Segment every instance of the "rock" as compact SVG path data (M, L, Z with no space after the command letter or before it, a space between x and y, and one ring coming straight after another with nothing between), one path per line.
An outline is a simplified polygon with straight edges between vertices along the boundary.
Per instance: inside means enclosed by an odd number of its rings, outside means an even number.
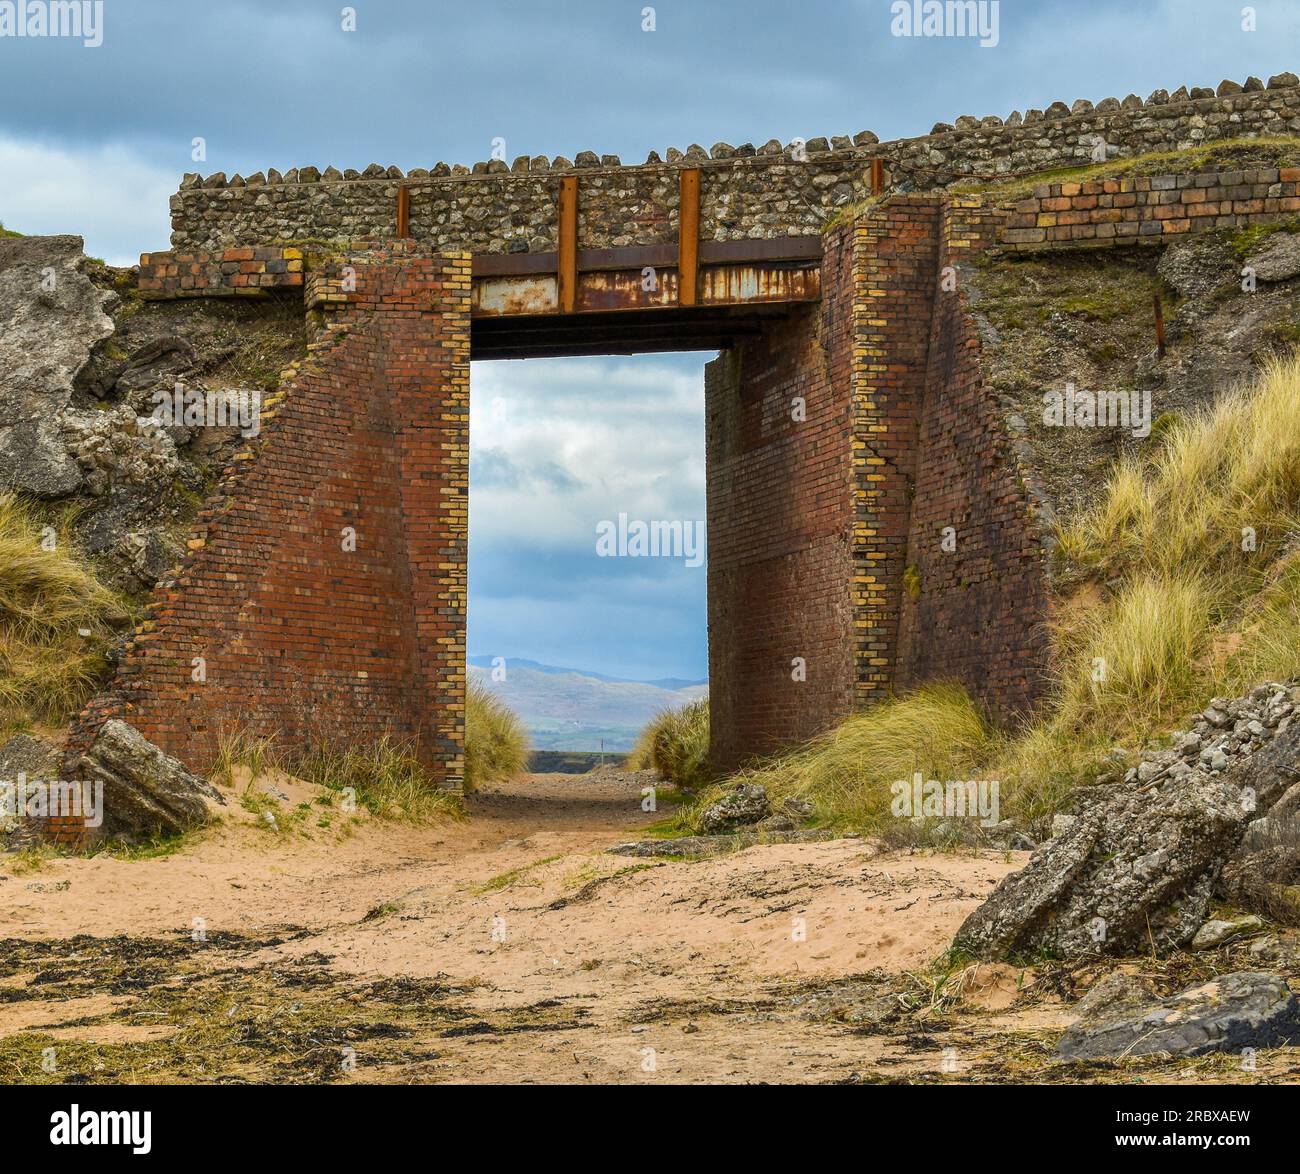
M171 431L152 418L139 416L129 405L121 404L112 409L100 410L68 409L60 418L60 430L67 449L85 475L88 490L99 496L115 485L136 486L158 497L176 478L181 464Z
M1122 971L1113 971L1097 981L1075 1008L1079 1021L1094 1021L1100 1017L1146 1006L1153 1002L1157 997L1154 985L1150 979Z
M96 288L84 271L86 261L80 236L0 238L0 490L17 489L48 499L74 493L82 484L82 474L63 444L59 429L59 416L69 406L76 377L88 363L94 345L113 334L114 326L106 311L116 296Z
M1235 906L1256 912L1286 925L1300 926L1300 782L1292 785L1264 816L1250 823L1234 855L1225 865L1218 879L1216 893L1223 900Z
M61 754L57 747L42 739L25 734L17 734L0 749L0 800L7 800L7 787L17 788L20 775L30 781L59 779L61 775ZM16 809L10 814L10 802L0 802L0 837L7 837L21 829L22 822Z
M1051 837L1055 838L1065 835L1078 823L1078 817L1063 813L1058 813L1053 816L1051 824Z
M1261 250L1247 259L1246 265L1253 268L1258 279L1267 282L1278 282L1288 280L1300 275L1300 234L1282 231L1273 234Z
M1077 823L1038 850L1024 869L1007 877L961 927L953 944L973 956L990 959L1049 951L1066 958L1158 948L1166 949L1188 943L1204 922L1221 873L1247 888L1250 878L1285 889L1300 871L1262 871L1233 860L1250 824L1282 800L1300 757L1300 732L1290 726L1252 752L1249 744L1235 749L1220 771L1206 764L1169 772L1146 783L1136 779L1089 790L1090 807L1080 812ZM1280 686L1270 686L1259 699L1217 705L1206 711L1206 720L1228 722L1230 707L1238 720L1267 709ZM1289 901L1290 893L1268 891L1268 900ZM1169 750L1151 756L1159 762L1174 757Z
M699 824L702 834L713 835L728 832L740 826L758 823L771 813L767 790L758 784L742 783L730 790L720 799L706 807L701 815Z
M1225 272L1236 272L1241 266L1227 244L1213 235L1177 242L1164 249L1157 266L1158 274L1184 297L1193 303L1210 295L1223 284Z
M61 758L58 748L45 740L26 734L18 734L9 740L0 750L0 782L12 782L21 773L29 779L50 779L59 777Z
M1188 1056L1280 1046L1300 1041L1300 1005L1280 976L1265 973L1241 972L1220 977L1169 998L1135 1010L1130 1002L1114 1006L1099 1001L1064 1034L1057 1046L1057 1054L1068 1060L1097 1060L1165 1053Z
M24 422L11 426L0 425L0 489L19 489L42 498L59 498L76 492L83 486L83 476L77 463L67 451L59 436L57 429L37 422Z
M104 783L103 824L98 833L106 837L133 840L180 833L210 821L209 801L224 806L226 801L217 789L145 739L137 730L119 719L111 719L103 725L90 748L78 759L73 773L78 780Z
M1229 920L1220 920L1216 919L1208 921L1198 930L1191 942L1192 949L1197 950L1213 949L1231 940L1254 932L1263 928L1263 922L1259 917L1252 914Z
M1202 879L1217 858L1230 852L1244 826L1238 794L1225 784L1199 777L1166 781L1147 791L1135 783L1119 784L1065 834L1050 841L1034 854L1026 868L1003 879L990 897L962 926L953 944L976 957L989 958L1048 951L1070 958L1141 948L1149 930L1158 943L1174 945L1188 939L1201 924L1210 893Z
M170 389L177 381L178 377L190 371L195 362L195 352L192 344L180 336L166 335L154 338L132 354L116 379L113 389L128 399L135 408L143 414L149 414L153 407L148 394L160 388Z

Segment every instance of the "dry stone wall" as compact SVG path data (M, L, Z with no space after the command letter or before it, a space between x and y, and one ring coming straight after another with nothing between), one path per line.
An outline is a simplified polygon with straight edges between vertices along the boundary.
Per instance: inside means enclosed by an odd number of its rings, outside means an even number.
M871 195L871 161L882 160L890 187L900 191L936 189L969 179L995 179L1090 163L1100 148L1110 158L1184 149L1221 139L1300 132L1300 82L1290 73L1271 78L1167 93L1053 105L1004 118L962 116L953 124L939 123L929 135L881 143L871 131L796 144L694 146L626 168L613 156L582 152L573 160L540 156L410 170L372 164L363 171L308 167L249 176L187 175L171 202L173 248L180 252L314 240L341 241L394 236L398 187L411 186L410 235L439 252L546 252L556 248L556 201L561 175L581 176L580 245L589 249L675 242L678 172L683 167L702 168L701 236L706 240L766 239L817 232L839 210Z

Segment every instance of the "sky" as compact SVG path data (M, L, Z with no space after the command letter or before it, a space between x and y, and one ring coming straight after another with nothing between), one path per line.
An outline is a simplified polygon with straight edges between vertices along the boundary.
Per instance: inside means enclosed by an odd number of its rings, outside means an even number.
M81 233L91 254L121 265L169 243L168 199L185 171L248 173L306 165L364 168L370 162L407 167L488 159L495 138L504 138L507 155L613 153L629 164L665 148L874 131L883 139L926 133L936 121L1165 89L1300 69L1300 2L1287 0L1000 0L996 46L965 39L893 37L890 0L441 0L104 0L102 44L91 48L71 40L0 37L0 222L25 233ZM702 362L700 355L476 364L472 377L470 654L526 657L634 678L705 675L704 570L664 559L597 559L594 534L600 521L628 515L696 521L704 517ZM1255 32L1243 30L1244 7L1255 9ZM195 138L205 141L206 161L191 160ZM343 8L355 9L355 31L344 31Z

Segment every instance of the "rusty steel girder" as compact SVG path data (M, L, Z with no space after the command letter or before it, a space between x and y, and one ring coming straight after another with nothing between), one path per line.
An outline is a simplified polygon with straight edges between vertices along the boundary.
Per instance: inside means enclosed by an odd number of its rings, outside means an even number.
M555 254L512 255L475 258L471 313L477 318L683 309L817 301L820 296L820 238L794 238L789 241L731 242L702 247L693 290L684 290L675 247L652 246L641 249L592 250L578 254L571 264L573 288L568 297L562 273L557 271Z

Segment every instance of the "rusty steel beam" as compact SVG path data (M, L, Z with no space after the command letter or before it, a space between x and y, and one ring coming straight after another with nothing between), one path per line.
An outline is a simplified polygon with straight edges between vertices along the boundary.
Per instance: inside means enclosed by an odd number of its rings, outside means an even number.
M396 216L396 237L401 240L410 237L410 190L405 184L398 186L397 193Z
M738 264L790 260L821 261L824 242L820 234L757 240L701 241L699 247L699 264L703 266L728 263ZM602 270L641 269L652 266L655 270L676 268L677 246L668 244L598 249L579 249L577 264L580 273ZM552 251L540 253L481 254L473 257L473 277L512 276L544 274L555 275L558 271L558 253Z
M559 307L562 313L573 313L576 303L578 280L578 178L574 176L562 177L559 198L559 218L558 249L556 273Z
M693 306L697 304L699 253L700 201L700 168L688 168L681 170L679 184L678 298L681 306Z
M513 359L561 355L620 354L691 350L718 350L759 335L769 321L787 318L795 306L772 305L713 309L695 308L633 313L595 313L586 315L475 319L471 332L471 359Z
M698 270L695 306L683 306L678 272L673 269L658 270L654 283L646 283L641 268L579 272L571 308L565 309L561 300L558 279L554 273L505 274L473 277L470 309L475 318L582 315L605 312L664 311L682 306L686 309L817 301L821 294L819 265L806 261L776 261L704 266Z
M877 196L883 193L885 185L883 160L879 158L873 158L870 163L870 189L872 196Z

